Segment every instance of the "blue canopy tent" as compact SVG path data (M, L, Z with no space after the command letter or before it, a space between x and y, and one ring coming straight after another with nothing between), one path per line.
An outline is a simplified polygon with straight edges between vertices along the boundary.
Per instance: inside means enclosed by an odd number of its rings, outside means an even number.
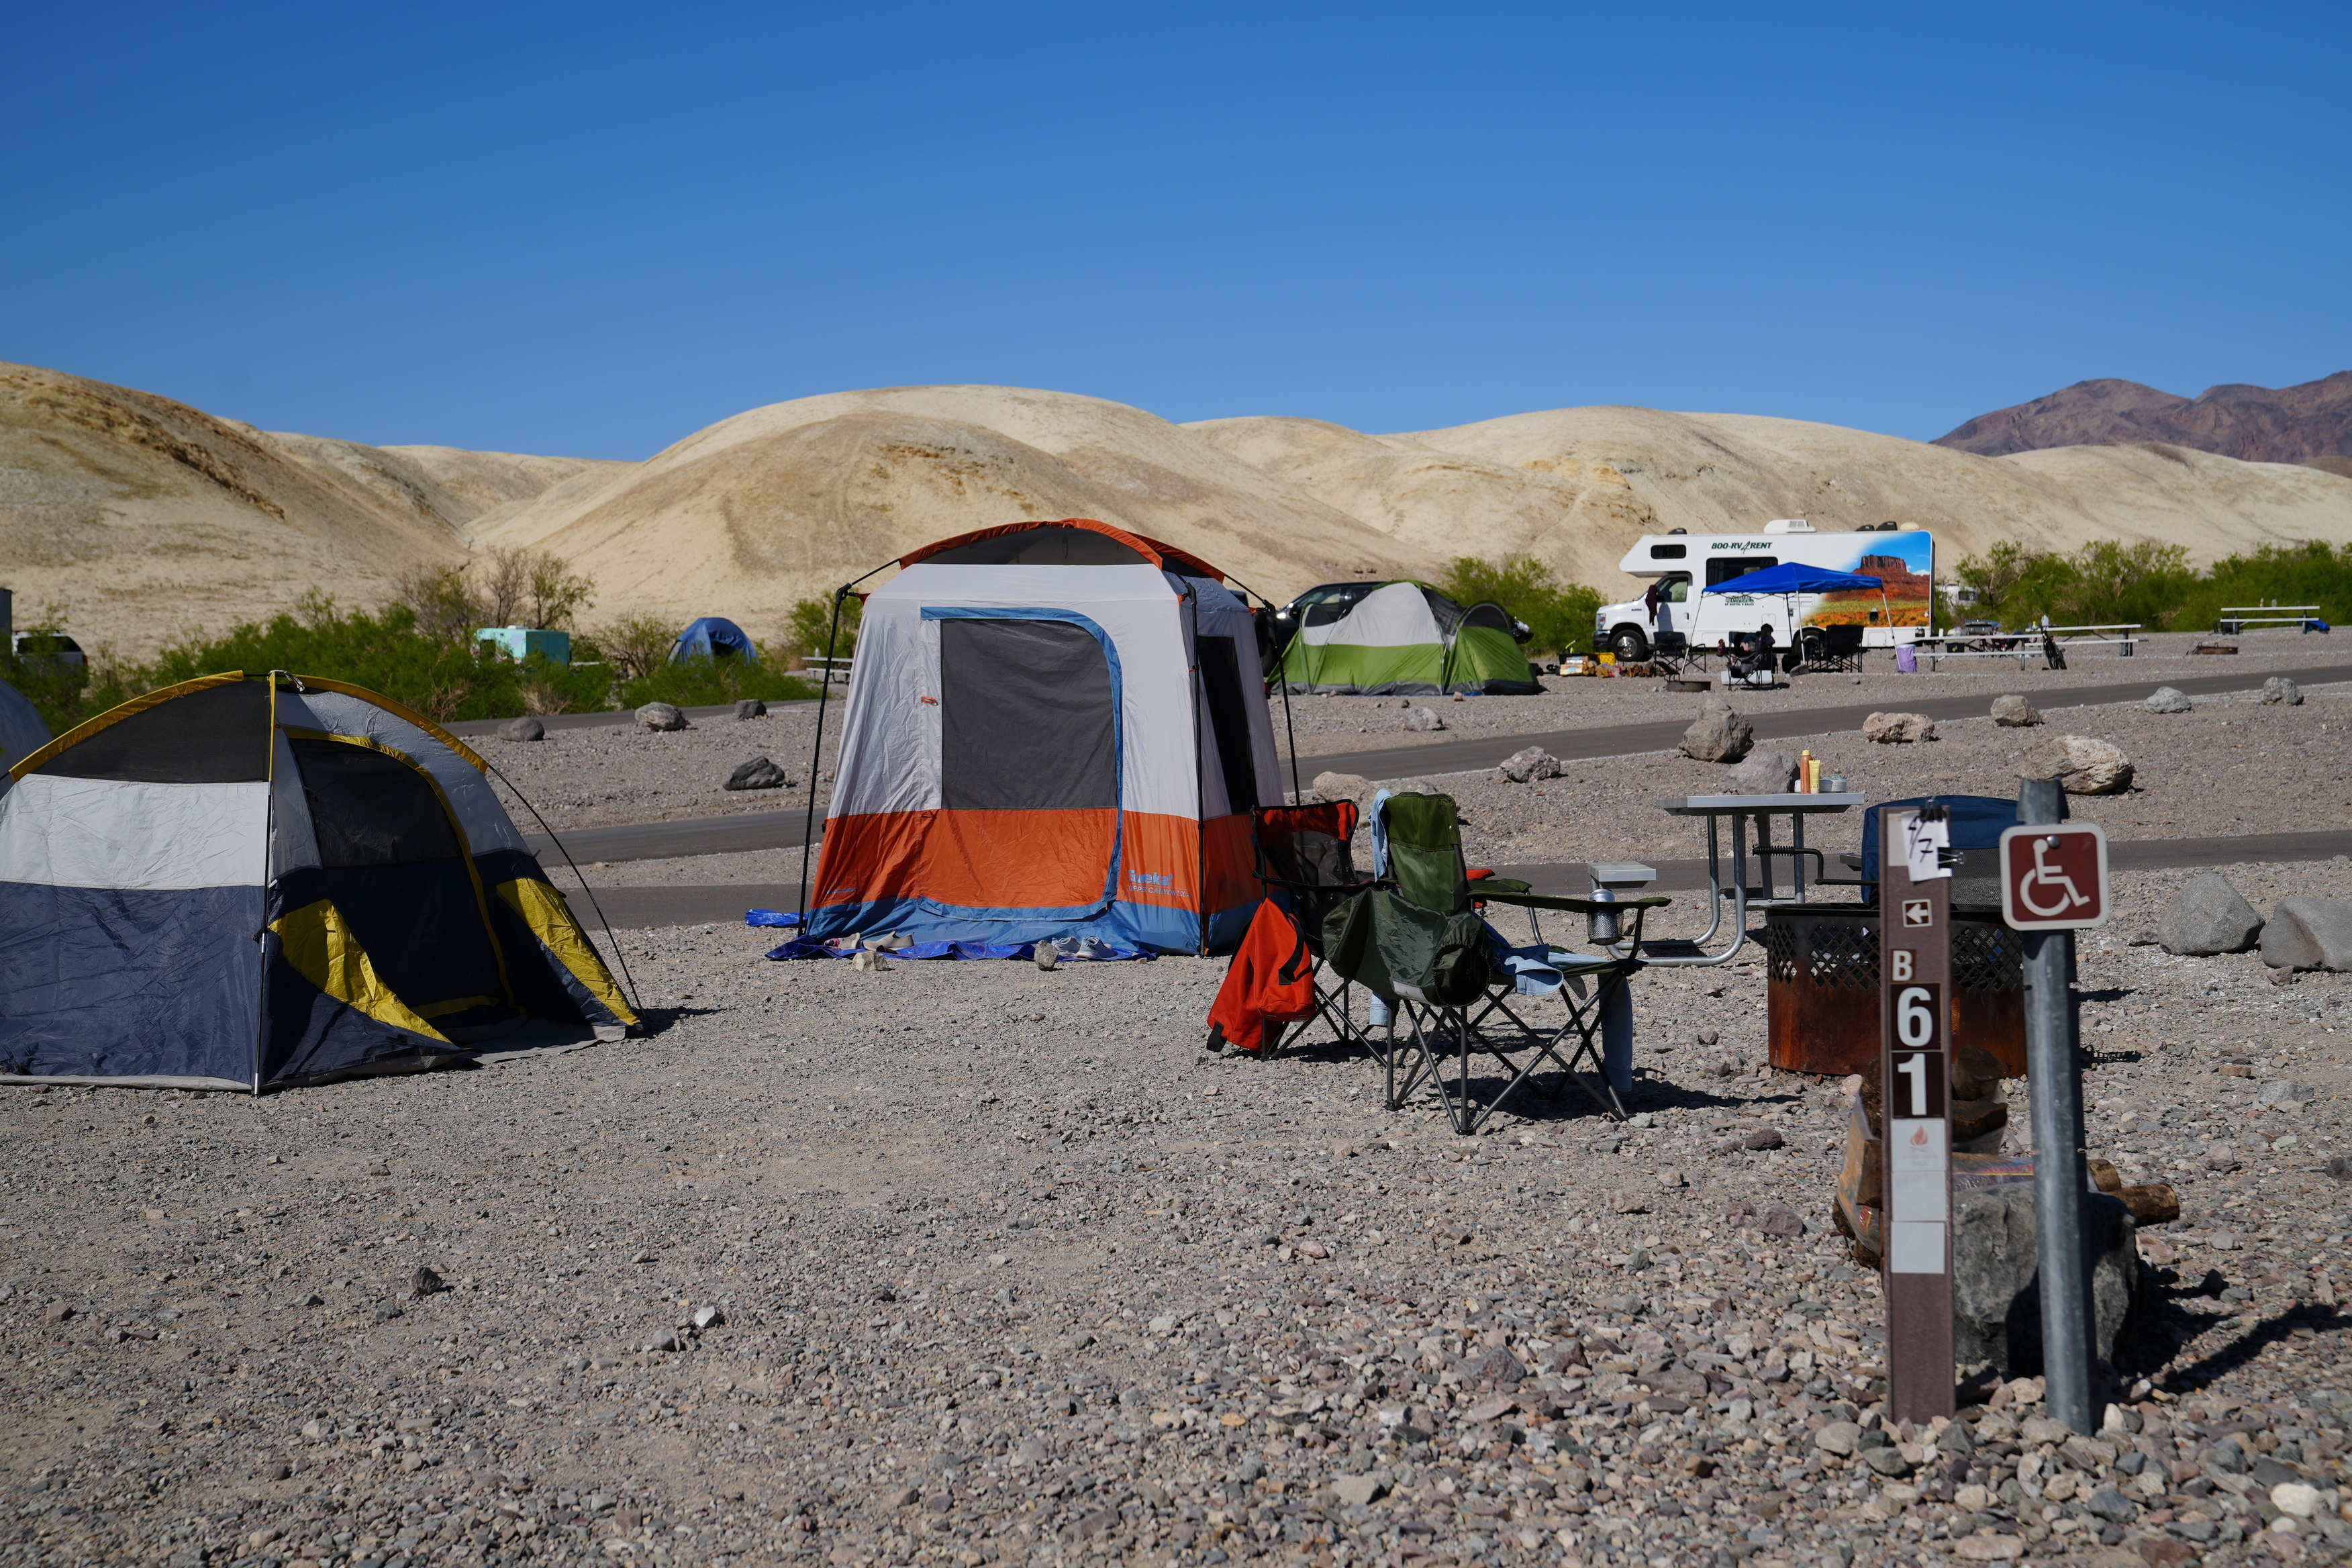
M1703 594L1814 594L1876 588L1884 594L1883 579L1791 562L1746 574L1704 588Z
M750 637L734 622L719 617L702 617L692 622L677 639L668 657L673 663L694 658L740 658L749 662L758 662L757 649Z

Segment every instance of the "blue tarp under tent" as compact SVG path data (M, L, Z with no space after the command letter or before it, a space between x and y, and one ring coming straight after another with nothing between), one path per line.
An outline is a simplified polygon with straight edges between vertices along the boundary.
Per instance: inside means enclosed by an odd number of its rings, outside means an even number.
M694 658L740 658L749 662L758 662L757 648L747 634L732 621L718 617L700 617L691 623L674 643L668 658L674 663Z

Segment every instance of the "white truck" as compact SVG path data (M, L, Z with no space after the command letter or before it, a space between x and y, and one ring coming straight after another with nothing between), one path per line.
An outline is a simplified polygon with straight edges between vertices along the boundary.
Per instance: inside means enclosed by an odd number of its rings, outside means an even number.
M1860 647L1888 647L1927 634L1932 622L1934 548L1930 533L1896 523L1835 532L1816 531L1804 519L1769 521L1759 532L1705 534L1678 530L1641 538L1620 563L1622 573L1654 580L1643 597L1601 608L1596 616L1594 646L1625 662L1643 662L1654 650L1669 654L1718 647L1769 625L1780 647L1796 646L1801 627L1858 627ZM1877 578L1884 591L1753 595L1704 592L1754 572L1790 562ZM1830 634L1851 641L1853 632Z

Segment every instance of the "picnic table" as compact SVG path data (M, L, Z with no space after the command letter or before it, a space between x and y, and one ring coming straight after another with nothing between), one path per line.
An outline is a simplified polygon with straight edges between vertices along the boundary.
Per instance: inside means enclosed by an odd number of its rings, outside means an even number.
M2021 670L2032 658L2042 657L2049 660L2049 668L2063 668L2065 650L2084 646L2116 646L2120 650L2119 657L2133 657L2141 623L2063 626L2032 626L2018 632L1969 632L1917 637L1913 644L1932 671L1946 658L2013 658Z
M2238 636L2250 627L2269 626L2295 626L2306 634L2315 630L2326 631L2327 624L2318 618L2321 606L2315 605L2291 606L2271 604L2221 608L2214 627L2216 634Z
M1805 844L1806 818L1845 812L1864 804L1863 793L1834 794L1709 795L1664 798L1659 804L1669 815L1703 818L1706 823L1710 924L1694 939L1654 939L1644 942L1644 963L1658 966L1712 966L1730 962L1746 945L1748 910L1808 903L1806 861L1814 861L1818 883L1824 853ZM1772 862L1780 858L1790 862L1790 895L1783 899L1776 893ZM1706 951L1720 932L1727 902L1734 925L1729 944L1717 952ZM1729 878L1725 878L1723 838L1726 821L1729 824ZM1787 840L1776 841L1772 823L1782 816L1788 820ZM1751 858L1760 880L1751 886Z

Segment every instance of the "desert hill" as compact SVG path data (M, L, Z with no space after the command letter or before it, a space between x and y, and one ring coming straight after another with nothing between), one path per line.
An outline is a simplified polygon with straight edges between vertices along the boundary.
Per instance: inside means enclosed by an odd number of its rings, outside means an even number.
M2352 370L2282 389L2232 384L2214 386L2192 399L2116 378L2084 381L2036 400L1972 418L1935 443L1990 457L2075 445L2155 441L2263 463L2324 463L2330 472L2345 473L2341 461L2352 458Z
M766 637L795 599L823 594L926 542L992 524L1031 518L1094 517L1190 548L1252 587L1281 597L1318 582L1372 574L1429 574L1442 569L1443 553L1371 527L1182 427L1129 405L1066 394L1008 388L942 386L832 394L753 409L698 432L630 470L591 483L577 479L480 520L474 531L479 542L545 547L596 577L607 595L675 617L723 612Z
M1824 530L1899 520L1936 531L1946 563L2009 537L2061 549L2105 536L2179 542L2201 562L2271 541L2352 540L2352 477L2154 444L2077 445L1997 458L1799 420L1606 406L1559 409L1406 435L1371 435L1310 419L1263 416L1177 425L1125 405L1066 394L985 386L913 387L824 395L749 410L699 431L640 464L359 444L262 431L158 397L48 371L0 365L0 584L16 589L21 617L62 604L76 635L142 655L165 637L278 611L314 586L353 605L382 602L400 573L508 544L550 548L597 582L592 622L628 614L723 614L772 638L792 602L848 581L921 542L1019 518L1096 516L1190 548L1277 599L1319 582L1381 574L1437 575L1454 555L1538 554L1568 579L1627 592L1614 563L1643 531L1751 528L1772 517L1806 517Z
M347 604L373 605L387 597L397 575L419 566L464 561L470 552L462 530L478 515L582 470L611 466L576 459L465 452L438 447L378 448L306 436L275 435L152 395L35 367L0 363L0 584L15 589L20 626L50 606L64 610L76 635L140 655L198 625L218 628L284 609L309 588L325 588Z

